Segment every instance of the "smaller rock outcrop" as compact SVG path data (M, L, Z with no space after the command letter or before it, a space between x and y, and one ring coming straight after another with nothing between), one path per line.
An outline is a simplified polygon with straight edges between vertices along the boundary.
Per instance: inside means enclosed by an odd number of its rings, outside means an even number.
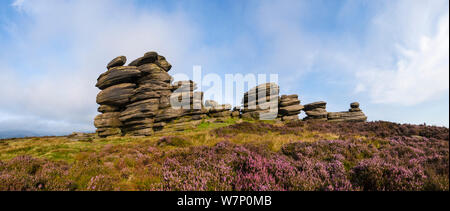
M275 119L278 114L279 92L279 86L274 83L264 83L253 88L244 94L243 101L242 99L243 107L241 117L247 119L262 119L260 120L269 119Z
M123 66L126 62L127 60L125 56L119 56L115 58L112 61L107 64L107 69L109 69L113 67L119 66Z
M217 118L224 117L228 117L232 116L232 112L234 111L231 111L232 106L228 104L224 104L220 105L216 102L212 100L208 100L208 104L205 103L206 108L208 112L208 116L211 117Z
M280 98L278 107L279 107L278 113L278 117L280 117L282 121L297 120L299 119L298 115L299 115L304 106L300 105L300 101L297 94L294 94L290 95L282 95Z
M308 104L304 105L304 110L307 116L307 117L304 118L304 120L315 120L326 121L327 119L328 112L326 110L326 105L327 103L323 101L318 101L320 102L315 102Z
M351 103L350 106L351 107L348 112L329 112L327 117L330 122L350 121L359 122L364 122L367 120L367 116L365 116L365 115L359 107L359 103L357 102L353 102L355 103Z

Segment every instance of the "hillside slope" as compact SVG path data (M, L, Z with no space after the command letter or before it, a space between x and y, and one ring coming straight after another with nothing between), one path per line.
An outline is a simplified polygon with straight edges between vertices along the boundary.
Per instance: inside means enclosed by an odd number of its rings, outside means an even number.
M188 130L160 133L150 137L128 137L98 138L92 134L82 140L71 137L44 137L0 140L0 190L449 190L449 128L420 125L403 125L387 122L349 123L309 122L298 121L287 123L268 121L247 122L235 119L227 119L214 122L203 122Z

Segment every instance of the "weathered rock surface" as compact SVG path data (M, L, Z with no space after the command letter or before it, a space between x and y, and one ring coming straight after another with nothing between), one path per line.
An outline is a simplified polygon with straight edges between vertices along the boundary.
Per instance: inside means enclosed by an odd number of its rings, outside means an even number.
M99 128L103 128L107 127L116 128L122 126L122 122L119 119L120 112L110 112L106 113L100 114L95 117L94 122L95 127Z
M156 115L157 112L159 108L159 99L147 99L149 100L139 101L134 103L127 106L125 110L120 113L120 121L125 122L129 121L130 120L144 118L150 118Z
M304 110L307 116L307 117L304 118L304 120L317 120L326 121L328 113L326 109L326 102L322 101L318 101L320 102L315 102L308 104L304 105Z
M113 67L106 72L100 75L97 81L96 87L100 89L104 89L113 85L115 85L123 83L127 83L131 82L142 74L141 73L136 67L119 66L117 67Z
M243 109L241 109L242 115L241 113L242 118L249 119L258 119L265 120L274 119L278 116L279 93L279 86L274 83L265 83L252 88L248 92L244 93L244 96L242 100L243 105Z
M279 107L278 116L281 117L281 120L284 121L299 120L298 116L301 112L301 110L305 107L301 105L300 104L300 100L298 99L298 95L294 94L290 95L282 95L280 98L279 103Z
M358 102L354 102L350 104L351 108L359 108L360 104Z
M328 113L326 109L320 108L316 108L316 109L305 111L305 112L308 116L321 117L326 117Z
M97 128L96 133L97 133L99 137L105 137L114 136L118 136L122 134L121 129L119 128Z
M365 116L365 115L359 107L361 105L357 102L353 102L355 103L351 103L350 106L351 107L348 112L329 112L327 118L328 116L328 121L336 122L341 121L347 121L364 122L367 120L367 116Z
M304 107L305 111L312 110L318 108L326 109L326 102L322 101L317 101L319 102L315 102L308 104L304 105Z
M183 115L183 109L174 109L170 107L162 110L159 110L157 115L155 117L155 122L158 122L172 120Z
M138 79L137 83L140 84L146 83L147 82L151 83L153 81L158 81L162 82L171 83L171 82L173 79L168 73L163 70L159 68L160 69L154 69L153 71L149 72L144 76Z
M75 132L67 136L68 139L72 141L91 142L89 141L91 141L95 138L95 134L90 133L76 132Z
M305 107L297 103L297 105L292 105L284 107L282 107L279 109L279 113L285 116L289 116L296 115L300 114L301 110Z
M359 111L360 112L329 112L328 115L328 121L358 121L363 122L367 120L367 118L364 113Z
M157 64L151 63L147 64L146 64L136 67L136 68L144 74L142 75L150 74L156 72L156 73L162 71L163 71L161 67L160 68Z
M124 84L120 84L109 87L104 90L101 91L97 96L97 103L103 105L122 106L130 102L130 98L134 93L134 89L136 85L132 83L122 83Z
M120 111L120 108L115 106L103 105L101 105L98 109L97 108L98 112L102 113L111 112L115 112Z
M107 64L107 69L109 69L113 67L122 66L126 63L127 60L125 56L119 56L115 58L112 61Z
M205 107L214 108L218 107L219 105L216 101L212 100L206 100L205 103Z
M157 64L161 67L167 72L171 70L172 66L169 62L167 62L166 58L164 56L158 55L158 60L157 58L156 64Z
M296 99L291 99L293 100L281 101L280 102L280 107L285 107L294 105L298 105L300 104L300 100Z
M290 116L282 116L282 121L290 121L299 120L299 116L297 115L292 115Z

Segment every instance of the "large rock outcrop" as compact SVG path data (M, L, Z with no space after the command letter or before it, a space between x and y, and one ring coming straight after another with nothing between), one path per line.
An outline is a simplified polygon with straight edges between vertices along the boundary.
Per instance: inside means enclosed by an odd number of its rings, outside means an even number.
M97 102L101 106L97 109L101 114L95 118L94 124L97 128L98 135L102 137L114 135L149 135L153 134L153 129L156 117L162 113L164 109L170 106L169 99L172 93L172 77L167 73L171 67L164 57L160 56L155 52L148 52L143 56L132 62L127 66L123 66L127 60L125 56L120 56L109 62L107 66L108 70L98 77L96 86L102 91L97 96ZM166 118L160 118L162 122Z
M97 128L98 135L102 137L114 135L126 135L145 136L152 135L155 130L160 130L164 128L168 122L185 117L185 120L189 120L205 118L209 111L203 105L203 92L194 92L197 87L193 81L179 81L172 84L173 79L168 73L172 67L165 57L159 55L155 52L147 52L141 57L133 61L127 66L123 66L127 60L125 56L120 56L109 62L107 66L108 70L98 77L96 86L101 90L97 97L97 102L101 106L97 109L101 114L95 118L94 124Z
M128 66L124 66L127 60L125 56L115 58L107 64L107 70L98 77L96 85L100 90L96 100L99 105L98 110L100 114L95 117L94 124L97 129L97 134L101 137L120 135L149 136L162 129L179 131L185 128L192 128L199 124L203 119L210 118L214 119L231 117L248 119L269 120L277 118L284 121L297 120L301 110L305 111L307 117L303 120L344 121L367 121L366 117L359 107L359 102L352 103L348 112L326 112L326 102L321 101L304 105L300 104L299 96L295 94L279 96L280 88L276 83L265 83L254 87L244 94L242 101L242 106L233 107L228 104L220 104L212 100L207 100L203 104L203 92L195 91L198 85L193 81L189 80L173 82L173 78L168 73L172 67L165 57L155 52L148 52L131 62Z

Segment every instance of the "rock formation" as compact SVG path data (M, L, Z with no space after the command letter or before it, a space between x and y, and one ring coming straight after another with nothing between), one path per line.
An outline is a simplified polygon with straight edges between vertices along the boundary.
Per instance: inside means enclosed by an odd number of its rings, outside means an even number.
M291 95L282 95L280 99L278 107L279 107L278 116L279 117L284 121L295 120L299 120L298 116L303 108L305 107L301 105L300 106L300 101L297 94L293 94Z
M208 116L211 117L217 118L220 117L228 117L232 116L231 105L227 104L219 105L216 101L212 100L206 100L205 103L205 107L207 111Z
M166 61L164 57L160 56L155 52L148 52L143 56L134 61L127 66L123 66L126 61L126 56L120 56L112 60L107 66L108 70L99 76L96 86L102 90L97 96L97 102L101 106L97 109L101 114L96 117L94 123L97 128L98 135L102 137L114 135L152 135L154 126L160 126L159 122L180 116L179 112L167 111L170 106L170 97L174 88L171 83L173 78L167 73L171 68L171 65Z
M297 94L279 96L280 87L274 83L266 83L258 85L245 93L242 102L243 106L237 106L233 108L228 104L221 105L212 100L206 100L203 105L203 92L196 92L197 84L192 80L172 82L173 78L168 73L172 67L166 58L154 52L147 52L141 57L131 62L128 66L124 66L127 60L125 56L119 56L107 64L107 71L98 77L96 86L101 90L97 96L98 110L100 114L95 117L94 124L97 129L97 134L101 137L120 135L149 136L162 129L179 131L196 125L192 122L199 123L202 119L213 118L226 118L231 117L249 119L273 119L277 118L284 121L293 120L298 120L298 116L303 109L307 116L304 120L352 121L366 121L366 117L359 107L359 103L352 103L348 112L326 112L326 102L321 101L302 106Z
M329 112L327 118L328 116L328 121L332 122L347 121L363 122L367 120L367 118L360 108L359 107L359 103L357 102L355 102L350 104L351 107L348 112Z
M304 120L317 120L326 121L327 119L328 112L326 110L326 102L322 101L318 101L320 102L315 102L308 104L304 105L304 110L307 116L307 117L304 118Z
M247 119L275 119L278 113L279 93L279 86L274 83L266 83L257 86L251 89L245 93L242 101L243 105L242 113L241 117Z

